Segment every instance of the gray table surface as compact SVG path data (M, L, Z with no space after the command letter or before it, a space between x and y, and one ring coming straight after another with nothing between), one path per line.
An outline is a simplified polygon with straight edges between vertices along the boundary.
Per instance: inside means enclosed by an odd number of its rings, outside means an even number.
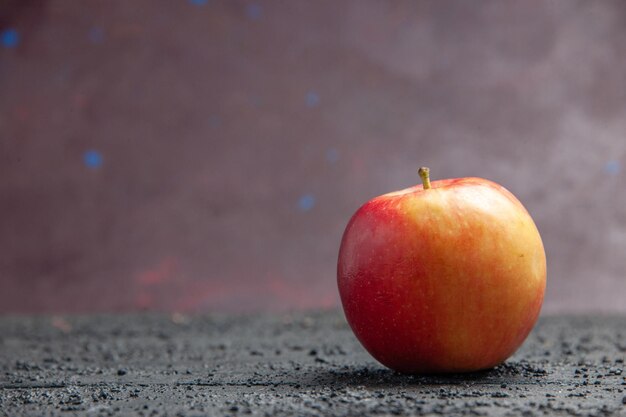
M239 317L230 316L130 315L63 317L0 317L0 416L40 416L57 415L118 416L284 415L305 416L423 415L483 415L506 416L565 415L626 416L626 373L623 368L626 352L626 317L544 317L520 350L504 364L492 370L471 374L443 376L409 376L397 374L376 363L357 342L340 312L331 312Z

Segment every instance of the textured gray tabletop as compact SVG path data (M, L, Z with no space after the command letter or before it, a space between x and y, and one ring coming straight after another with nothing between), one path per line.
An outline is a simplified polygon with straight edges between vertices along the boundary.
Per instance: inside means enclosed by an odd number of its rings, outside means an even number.
M529 338L517 354L504 364L492 370L473 374L444 376L409 376L393 373L374 362L358 343L339 312L249 317L209 316L196 317L144 315L0 319L0 416L86 415L91 416L133 415L142 416L250 415L254 416L305 415L493 415L498 416L569 415L626 416L626 373L623 368L626 352L626 317L543 317Z

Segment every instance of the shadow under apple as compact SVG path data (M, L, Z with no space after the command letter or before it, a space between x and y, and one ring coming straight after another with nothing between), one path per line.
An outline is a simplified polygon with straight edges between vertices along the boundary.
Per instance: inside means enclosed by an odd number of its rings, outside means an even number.
M303 373L297 383L304 386L332 386L338 388L358 387L375 388L386 388L406 386L462 386L467 387L483 385L504 387L511 385L524 385L540 383L548 373L544 370L526 361L508 362L491 369L468 373L412 375L399 373L382 367L368 366L355 367L347 365L334 369L325 368Z

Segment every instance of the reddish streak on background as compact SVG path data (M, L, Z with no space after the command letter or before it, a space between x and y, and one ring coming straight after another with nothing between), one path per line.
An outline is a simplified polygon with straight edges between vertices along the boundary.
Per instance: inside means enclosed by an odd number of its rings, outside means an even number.
M248 281L222 280L201 280L188 278L181 270L178 259L169 255L154 265L134 275L134 306L139 309L162 310L186 312L200 311L217 307L221 310L239 312L253 311L260 308L276 311L285 311L295 309L333 308L337 306L338 296L335 291L328 291L319 295L311 294L307 287L291 282L277 275L267 274L264 279L253 279Z

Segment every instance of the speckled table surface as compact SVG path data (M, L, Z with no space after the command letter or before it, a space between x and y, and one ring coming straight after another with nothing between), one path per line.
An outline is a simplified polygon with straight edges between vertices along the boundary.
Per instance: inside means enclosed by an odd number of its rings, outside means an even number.
M492 370L473 374L444 376L405 376L387 370L371 359L354 338L341 313L334 312L246 317L218 316L145 315L29 318L7 317L0 319L0 416L86 415L91 416L133 415L142 416L168 415L174 416L229 415L271 416L276 415L318 416L407 415L569 415L626 416L626 373L623 368L626 352L626 317L544 317L520 350L504 364Z

